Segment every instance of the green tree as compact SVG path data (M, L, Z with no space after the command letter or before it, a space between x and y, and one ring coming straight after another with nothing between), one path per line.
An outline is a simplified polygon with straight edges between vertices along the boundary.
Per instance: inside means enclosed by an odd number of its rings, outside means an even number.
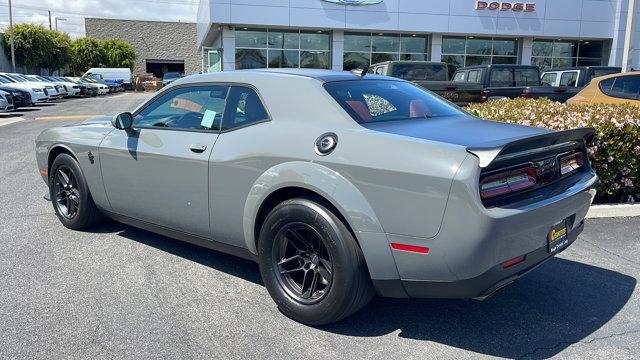
M71 62L73 70L77 75L85 72L90 68L103 66L105 63L105 55L102 42L96 39L88 37L84 37L76 39L72 43L72 62Z
M110 39L103 42L103 47L105 55L105 64L107 67L118 68L128 68L133 69L135 58L135 50L132 45L127 42L117 39Z
M14 39L16 63L19 66L40 67L45 63L52 45L52 41L50 32L40 25L28 24L18 24L14 26ZM10 33L8 27L5 32L5 50L10 58Z
M72 48L71 50L72 41L67 33L49 30L45 30L48 32L49 40L51 44L50 49L42 64L40 66L48 69L50 75L54 71L64 67L70 63L72 58Z

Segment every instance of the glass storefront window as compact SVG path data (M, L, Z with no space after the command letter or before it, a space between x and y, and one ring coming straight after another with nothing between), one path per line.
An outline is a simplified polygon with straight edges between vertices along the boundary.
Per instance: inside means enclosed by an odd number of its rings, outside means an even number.
M296 68L301 67L331 69L331 32L322 30L306 30L302 31L296 30L260 29L246 29L236 29L236 69L268 68Z
M269 43L269 48L290 49L298 49L300 44L300 34L296 32L278 32L270 31L268 35Z
M604 42L599 40L583 40L579 41L567 40L547 40L542 39L533 41L532 56L532 64L539 66L543 70L551 68L581 66L591 66L602 65L606 56Z
M451 75L457 68L465 66L495 64L516 64L518 61L518 40L513 39L495 38L479 38L471 36L467 37L443 37L442 52L442 61L448 64Z
M250 30L238 31L236 33L236 48L267 48L267 32L259 30Z
M428 60L429 37L416 34L363 33L346 33L344 39L344 70L350 70L386 61L407 60L414 60L423 61Z
M300 33L300 49L309 50L324 50L328 51L331 50L331 46L330 31L314 31L310 32L302 31Z

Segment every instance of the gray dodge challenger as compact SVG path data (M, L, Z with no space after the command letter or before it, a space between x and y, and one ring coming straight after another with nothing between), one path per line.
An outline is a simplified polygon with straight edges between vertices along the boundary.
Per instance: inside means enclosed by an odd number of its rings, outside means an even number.
M228 72L190 76L173 82L132 112L43 131L36 140L37 163L56 214L64 226L76 230L87 230L105 217L160 234L257 261L265 286L281 311L294 320L315 326L338 321L363 308L375 294L387 297L486 298L569 246L583 229L585 217L594 196L597 179L587 157L586 144L595 132L590 128L558 132L479 119L431 93L402 80L382 76L333 71L272 69Z

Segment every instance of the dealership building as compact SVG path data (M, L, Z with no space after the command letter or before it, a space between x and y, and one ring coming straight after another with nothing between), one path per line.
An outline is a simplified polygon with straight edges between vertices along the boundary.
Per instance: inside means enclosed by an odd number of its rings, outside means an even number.
M418 60L443 61L454 67L482 64L533 64L544 68L583 65L622 65L624 61L631 68L640 68L640 37L634 32L634 16L629 16L629 0L534 0L527 2L500 2L469 0L200 0L197 25L197 43L204 56L204 71L214 71L253 68L304 67L346 70L388 60Z

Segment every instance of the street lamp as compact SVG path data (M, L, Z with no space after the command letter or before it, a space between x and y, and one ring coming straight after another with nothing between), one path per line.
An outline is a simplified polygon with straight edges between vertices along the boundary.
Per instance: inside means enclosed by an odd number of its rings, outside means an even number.
M61 21L67 21L67 19L66 18L56 17L55 18L55 30L58 31L58 23L59 19Z

